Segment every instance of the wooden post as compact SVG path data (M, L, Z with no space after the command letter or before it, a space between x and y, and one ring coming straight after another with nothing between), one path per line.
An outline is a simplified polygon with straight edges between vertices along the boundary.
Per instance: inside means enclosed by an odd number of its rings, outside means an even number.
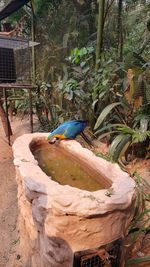
M7 128L7 133L8 141L9 145L11 145L10 140L10 135L12 135L12 133L9 120L8 108L7 95L7 90L5 87L4 91L4 95L6 108L6 114Z
M9 106L8 110L10 118L10 122L13 122L13 103L11 99L9 102Z
M13 88L11 84L7 84L7 86L4 84L0 84L0 92L3 91L3 94L0 95L0 118L1 118L5 134L8 136L9 145L10 143L10 137L12 134L12 132L9 120L8 107L8 103L7 90L12 89L12 88L17 90L18 89L23 89L29 90L29 106L30 122L31 134L33 131L33 115L32 98L32 90L37 88L38 87L30 84L26 85L17 84L13 84ZM18 99L20 100L24 100L24 98L18 97L20 98L16 97L14 98L10 98L10 101ZM5 101L6 109L6 113L3 106L3 101Z

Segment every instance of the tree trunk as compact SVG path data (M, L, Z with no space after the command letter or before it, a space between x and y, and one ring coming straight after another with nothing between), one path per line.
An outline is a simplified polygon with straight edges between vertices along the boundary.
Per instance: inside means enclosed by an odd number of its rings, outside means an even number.
M105 4L105 0L99 0L99 6L98 21L97 34L97 38L96 55L96 69L98 69L100 65L101 53L102 53L103 43L103 36L104 24L104 20Z
M31 0L31 30L32 38L32 42L35 42L35 30L36 26L35 11L35 0ZM36 47L32 46L32 81L34 85L36 81L36 59L35 48Z
M6 136L8 136L8 132L11 136L12 135L12 131L11 128L9 120L8 122L8 127L7 124L7 119L5 111L3 107L3 104L1 98L0 100L0 116L2 123L4 131Z
M118 58L121 62L123 59L123 40L122 25L122 14L123 4L123 0L118 0Z

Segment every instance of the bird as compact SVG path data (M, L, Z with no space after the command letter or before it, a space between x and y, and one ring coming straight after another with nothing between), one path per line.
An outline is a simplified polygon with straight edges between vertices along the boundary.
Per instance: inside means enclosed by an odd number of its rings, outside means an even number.
M74 139L76 138L76 136L80 134L89 145L92 145L92 143L89 139L83 132L86 127L88 122L84 120L70 120L72 121L67 121L58 126L57 128L48 135L48 139L50 144L54 144L57 140Z

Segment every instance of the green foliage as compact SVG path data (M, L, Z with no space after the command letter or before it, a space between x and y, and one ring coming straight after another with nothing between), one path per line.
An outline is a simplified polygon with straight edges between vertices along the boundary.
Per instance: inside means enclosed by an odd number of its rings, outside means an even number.
M100 127L102 123L106 117L111 111L112 109L121 104L122 103L113 103L109 105L102 111L102 112L97 119L94 129L95 130Z
M9 91L9 97L11 101L11 107L14 114L15 114L19 113L18 114L23 117L25 115L29 114L30 107L29 98L29 94L27 90L23 89L15 91L15 93L14 94L12 90ZM34 113L35 111L35 100L34 102L35 96L35 91L33 94L33 103L32 105Z
M133 52L139 53L142 46L145 41L149 37L147 33L147 28L149 17L149 9L148 5L144 5L139 8L133 7L133 8L130 12L126 13L124 19L126 31L126 37L124 41L124 49L125 61L128 68L131 66L133 67L135 64L135 58L136 60L136 65L137 63L137 59L133 56ZM143 53L144 58L149 56L149 42L148 44L144 50Z
M150 256L143 256L145 257L135 258L129 259L127 262L127 266L130 267L132 267L134 265L135 266L136 265L137 267L137 264L150 262Z
M123 74L121 66L116 65L111 59L104 63L102 68L95 70L94 53L94 48L90 47L84 48L77 48L71 51L71 54L69 58L71 64L68 68L64 68L64 75L63 79L59 83L59 87L65 99L69 100L71 105L68 105L69 109L73 103L74 110L78 115L79 118L83 117L89 120L92 126L95 119L96 119L100 111L102 111L105 105L110 98L118 101L121 94L116 94L117 87L121 87L121 81L118 85L118 77L117 72L119 71ZM114 71L110 71L113 65Z
M45 0L43 5L43 1L41 0L35 0L35 13L38 17L39 14L40 16L44 14L48 14L49 11L54 11L58 9L60 4L61 4L62 0Z
M38 117L40 123L44 130L48 131L53 129L58 126L58 124L62 123L67 115L68 114L65 115L61 107L57 104L55 104L55 100L53 95L54 93L52 85L44 82L40 82L42 83L40 84L37 92L36 93L35 101L36 113Z
M113 160L113 161L117 161L121 159L122 155L123 157L128 148L134 144L145 143L143 142L149 139L150 139L150 131L143 131L140 129L131 129L130 127L124 126L124 127L116 129L118 133L118 134L114 139L110 146L109 154Z
M147 200L149 203L150 199L150 194L146 192L150 192L150 184L139 175L135 172L131 175L133 176L136 183L137 198L136 199L136 206L134 218L131 224L129 229L129 233L132 234L133 243L139 237L141 233L145 233L144 234L148 233L149 229L150 217L150 210L147 206ZM132 259L132 260L128 260L127 263L131 263L132 261L138 263L138 260L136 259ZM142 260L141 262L144 262L144 256ZM147 261L147 257L146 256L145 261Z
M148 138L150 138L150 131L149 131L142 129L132 129L129 127L121 127L123 128L119 128L117 129L125 135L130 135L132 138L132 144L136 143L143 142Z
M98 140L105 138L103 137L109 137L107 136L113 135L113 140L110 146L109 154L113 161L118 161L120 160L122 156L124 156L128 148L133 146L135 144L143 143L143 148L143 150L145 146L145 151L149 145L150 136L150 132L149 130L133 129L127 126L123 125L120 127L119 128L117 124L109 124L107 129L106 127L101 130L101 132L98 132L99 134ZM100 133L104 130L108 130L106 133ZM145 145L144 143L145 141L146 143ZM111 129L113 129L114 130L109 130Z
M148 99L148 102L140 107L139 108L136 112L134 119L135 124L134 124L135 126L140 125L140 120L145 120L143 119L147 120L149 128L150 126L150 103Z
M118 135L117 135L111 144L109 151L109 154L111 158L114 162L119 161L119 160L121 157L126 151L128 147L131 143L131 137L132 139L131 135L127 134L126 135L124 134L120 134Z
M150 121L149 117L150 113L149 104L149 97L147 97L146 91L149 90L149 82L147 78L148 76L147 70L142 72L138 70L132 71L131 69L127 76L129 78L124 77L122 84L122 91L121 89L121 85L116 87L115 82L110 89L108 89L104 92L103 96L110 95L107 99L106 105L97 118L96 123L94 129L96 130L95 134L97 135L99 140L106 138L111 142L109 153L113 161L120 161L122 157L127 155L127 153L138 156L146 156L148 149L150 141ZM117 79L117 83L120 82L120 78ZM140 77L145 77L144 80ZM96 106L98 101L95 101ZM107 102L110 101L110 104Z
M71 63L80 64L80 65L82 68L93 59L93 54L95 50L94 47L88 47L86 48L84 47L80 49L79 48L75 48L75 49L71 51L71 55L70 55L69 59Z
M64 93L64 97L67 99L71 101L72 100L73 100L75 94L79 95L79 97L81 92L77 89L79 89L79 84L77 80L71 78L71 79L68 80L65 85L63 93Z
M120 161L125 154L129 147L138 150L135 145L143 144L142 148L146 151L149 145L150 139L150 132L149 117L147 121L147 115L143 114L137 115L133 113L130 120L128 117L127 106L125 105L120 105L120 103L114 103L107 106L106 107L99 116L94 127L96 131L95 134L98 135L98 139L100 140L106 137L112 136L110 148L109 153L110 156L113 161ZM103 122L103 127L100 126ZM130 106L128 108L130 111ZM113 108L115 110L112 112ZM119 117L118 115L119 112Z
M108 161L111 161L110 156L107 154L105 154L100 152L96 152L95 155L104 159Z
M75 113L78 118L84 118L89 119L91 115L92 111L92 110L88 108L91 106L92 96L92 89L90 86L90 81L93 69L93 54L94 50L94 47L84 48L79 49L77 48L71 51L71 54L69 58L69 64L71 63L72 64L68 68L64 68L64 72L65 74L62 80L60 80L59 84L59 88L64 98L68 100L69 101L68 106L68 108L74 110Z
M67 116L73 118L84 118L89 120L92 127L95 127L96 133L99 139L106 138L111 141L116 140L113 146L115 152L122 153L124 143L124 147L131 146L135 143L149 139L149 106L150 96L149 73L146 75L144 71L148 69L149 55L149 43L144 50L142 56L143 62L139 57L139 52L145 40L148 36L146 31L149 26L149 18L148 7L144 6L139 10L137 6L140 1L127 1L123 7L122 27L124 42L124 62L118 62L117 47L117 36L118 6L116 1L112 1L112 5L109 8L109 0L106 5L106 16L104 24L104 47L99 69L95 70L96 31L97 21L97 1L92 1L47 0L43 2L42 0L35 0L36 40L40 42L40 46L36 49L36 65L40 80L45 81L43 84L39 80L40 94L35 93L34 100L34 107L43 125L49 124L56 125L65 117L64 113L66 112ZM141 83L138 75L138 81L135 87L142 83L144 84L145 96L141 107L135 111L133 103L128 103L124 96L124 92L127 88L126 72L127 68L135 65L142 66L142 71L143 77ZM25 6L9 19L15 24L25 16L26 26L26 35L30 33L31 20L29 7ZM28 108L28 102L24 92L25 102L16 101L16 108L26 113ZM143 134L140 129L140 121L146 119L148 123L148 129ZM127 141L129 136L131 137L131 142ZM52 83L52 87L46 86Z
M136 210L134 218L130 226L129 231L130 235L132 235L132 241L133 243L139 238L141 233L145 234L149 232L150 214L150 208L149 210L146 206L146 201L150 202L150 194L146 192L150 192L150 184L140 176L136 173L132 173L136 183L137 195L136 201L137 200L136 206ZM126 265L127 267L136 266L141 263L146 263L150 262L150 257L148 256L145 256L137 258L132 258L127 260Z

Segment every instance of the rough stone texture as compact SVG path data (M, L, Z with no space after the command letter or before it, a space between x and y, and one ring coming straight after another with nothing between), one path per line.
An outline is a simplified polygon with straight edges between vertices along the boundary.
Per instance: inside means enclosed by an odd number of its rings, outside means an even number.
M14 156L14 163L16 167L16 177L18 185L18 203L20 211L19 221L21 237L21 247L24 252L24 267L72 267L74 252L83 250L96 248L111 242L125 236L129 225L134 215L135 197L135 183L127 174L121 170L117 164L113 164L99 157L97 157L90 151L84 148L77 141L61 141L59 145L69 153L74 156L86 167L101 174L101 181L112 188L111 190L107 189L90 192L71 187L67 185L63 186L53 181L41 170L30 149L40 142L44 142L47 138L47 134L35 133L37 134L26 134L16 140L13 146ZM114 192L111 196L106 195L109 192Z

